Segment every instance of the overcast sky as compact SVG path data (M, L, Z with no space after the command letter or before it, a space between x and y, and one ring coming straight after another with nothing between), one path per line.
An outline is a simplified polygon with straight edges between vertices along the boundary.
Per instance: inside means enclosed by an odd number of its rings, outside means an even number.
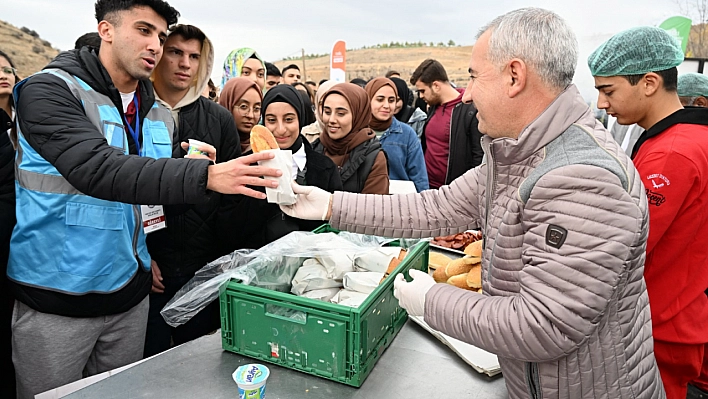
M307 53L329 53L335 40L345 40L348 48L394 41L405 42L446 42L452 38L457 44L474 45L474 37L479 28L497 16L514 9L530 6L546 8L556 12L568 21L575 30L580 46L579 66L576 73L576 82L586 97L593 96L592 82L586 63L587 55L603 41L616 32L639 25L657 25L667 18L680 13L679 7L674 0L594 0L590 1L562 0L527 1L515 0L471 1L467 0L447 1L416 0L398 1L364 0L349 1L299 0L238 1L233 0L173 0L169 3L180 11L185 21L201 28L213 41L215 48L215 70L212 77L220 77L220 68L226 55L233 49L241 47L253 47L267 60L271 61L298 54L303 47ZM18 27L26 26L36 31L54 46L64 50L72 48L76 38L82 34L96 29L92 0L21 0L4 2L0 18Z

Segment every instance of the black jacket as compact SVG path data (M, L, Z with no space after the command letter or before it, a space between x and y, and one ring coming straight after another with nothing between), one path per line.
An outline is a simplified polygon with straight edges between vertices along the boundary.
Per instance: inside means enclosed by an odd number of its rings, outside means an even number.
M277 204L270 204L265 201L257 201L248 211L252 219L257 218L250 222L262 227L251 235L249 239L245 241L245 247L257 249L284 236L293 231L312 231L326 222L296 219L284 214ZM305 176L302 185L315 186L332 193L342 190L342 183L336 166L330 158L314 151L311 144L307 140L303 140L307 160Z
M12 124L11 117L6 114L1 108L0 111L0 272L2 275L0 289L6 290L4 282L6 273L10 239L13 228L15 224L15 195L14 172L14 162L15 152L8 135L6 131ZM3 301L0 306L6 306Z
M32 76L24 85L15 110L24 138L43 158L52 164L71 185L85 194L102 199L132 204L182 204L208 201L208 193L206 188L209 160L159 159L126 155L120 150L109 145L104 137L88 119L81 104L61 78L50 74ZM108 294L69 295L14 283L10 283L16 298L38 311L74 317L91 317L120 313L130 309L143 300L150 291L152 280L151 272L146 272L136 263L137 273L121 290ZM74 50L61 53L46 67L61 69L82 79L96 91L109 97L119 111L123 113L121 97L94 50L86 47L80 50ZM153 85L146 79L139 84L140 101L139 118L144 118L154 103ZM127 134L131 154L136 154L135 144Z
M380 142L377 138L373 138L360 144L351 151L348 158L339 170L340 177L342 182L342 191L356 193L362 192L379 152L383 151ZM312 145L315 152L324 155L324 147L318 138Z
M233 250L224 239L229 233L229 226L225 223L224 214L232 207L240 205L242 196L229 196L213 193L206 204L169 206L165 208L167 228L149 234L147 240L148 247L151 257L157 264L163 276L180 277L191 276L204 265ZM217 151L217 164L240 157L241 153L237 130L232 116L227 109L201 96L194 102L181 108L179 115L179 124L176 135L173 139L173 158L183 158L187 152L181 148L180 143L195 139L213 145Z
M477 111L473 104L458 103L453 109L451 118L448 164L445 184L449 184L467 171L481 164L484 153L481 144L481 139L482 135L478 129ZM426 145L425 130L430 119L435 113L437 106L431 106L428 112L428 117L426 121L421 138L421 143L424 154L426 151Z

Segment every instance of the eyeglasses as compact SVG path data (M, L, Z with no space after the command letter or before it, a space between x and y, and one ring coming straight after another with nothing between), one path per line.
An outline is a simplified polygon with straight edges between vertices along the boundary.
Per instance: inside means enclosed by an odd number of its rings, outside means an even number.
M6 75L10 75L15 76L17 72L17 69L12 67L5 66L5 67L0 68L0 72L4 73Z
M242 116L248 116L252 111L252 114L256 116L260 116L261 111L261 107L260 106L256 106L252 107L252 108L245 104L241 104L240 106L236 107L239 111Z

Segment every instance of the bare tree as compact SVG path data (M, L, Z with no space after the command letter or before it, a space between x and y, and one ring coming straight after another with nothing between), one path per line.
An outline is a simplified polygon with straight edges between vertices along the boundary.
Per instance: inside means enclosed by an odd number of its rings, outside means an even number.
M675 0L676 3L682 15L686 16L692 20L692 25L687 48L687 55L694 57L699 57L708 58L708 38L706 34L708 26L708 0Z

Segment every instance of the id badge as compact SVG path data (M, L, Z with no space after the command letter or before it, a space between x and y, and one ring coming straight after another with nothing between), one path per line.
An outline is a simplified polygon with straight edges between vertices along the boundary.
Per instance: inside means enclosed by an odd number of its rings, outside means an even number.
M162 205L141 205L141 211L144 233L148 234L155 231L163 229L166 227L164 209Z

